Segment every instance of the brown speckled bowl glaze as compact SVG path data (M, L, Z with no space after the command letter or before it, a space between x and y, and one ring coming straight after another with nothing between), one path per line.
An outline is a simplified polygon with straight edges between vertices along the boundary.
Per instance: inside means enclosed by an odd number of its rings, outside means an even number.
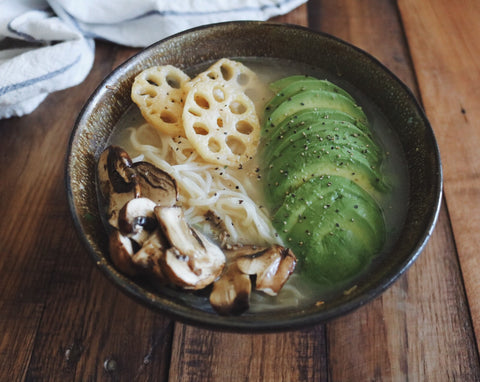
M98 267L116 286L136 300L173 318L187 323L216 329L238 331L273 331L299 328L325 321L349 312L375 298L407 270L423 249L433 230L440 207L442 191L442 173L439 152L433 132L423 111L408 88L377 60L357 48L331 36L313 31L302 27L264 22L231 22L196 28L165 39L147 48L120 66L101 83L80 113L73 130L67 153L66 184L69 202L75 225L88 251ZM119 273L111 264L107 250L107 237L99 213L95 185L96 160L104 148L115 124L131 104L130 90L135 74L152 65L172 64L183 69L224 57L272 57L288 59L312 65L339 76L366 94L386 116L398 135L408 163L408 170L411 181L407 216L400 238L391 253L375 263L367 277L358 281L356 289L321 305L301 309L223 317L211 312L204 296L188 296L171 290L156 291Z

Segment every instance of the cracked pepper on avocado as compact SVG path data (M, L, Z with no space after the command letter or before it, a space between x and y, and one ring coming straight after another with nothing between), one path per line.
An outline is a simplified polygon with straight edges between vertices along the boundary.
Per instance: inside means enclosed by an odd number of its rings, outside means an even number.
M237 314L278 305L300 305L306 293L316 303L323 298L314 290L343 283L357 276L383 248L387 230L381 201L391 191L381 166L386 154L371 130L366 115L350 94L332 82L305 75L285 75L266 85L261 76L239 61L221 59L192 78L178 68L168 65L149 68L138 74L132 87L132 98L139 113L118 130L98 161L97 181L108 223L110 257L118 270L129 276L150 279L153 285L165 285L190 291L208 290L210 304L217 313L225 315Z

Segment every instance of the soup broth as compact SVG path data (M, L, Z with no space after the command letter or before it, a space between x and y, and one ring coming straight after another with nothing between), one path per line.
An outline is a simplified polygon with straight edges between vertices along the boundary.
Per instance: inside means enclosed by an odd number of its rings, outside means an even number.
M394 130L386 117L366 95L341 78L317 68L281 59L251 58L239 58L238 60L255 72L266 85L281 78L297 74L308 75L321 79L326 79L341 87L351 94L362 108L367 116L375 138L386 153L382 171L387 175L392 187L383 199L379 200L384 215L387 232L387 237L383 250L376 257L381 257L395 245L405 218L408 202L409 182L405 158ZM301 277L302 265L300 262L295 271L277 296L272 297L259 292L252 292L250 309L246 314L270 310L299 308L331 299L351 288L362 278L362 274L344 284L331 289L321 287ZM165 143L154 128L145 126L145 122L136 105L132 105L115 127L109 143L123 147L134 160L138 159L151 160L151 154L138 148L150 146L161 150ZM257 210L269 220L269 214L266 208L261 181L258 175L258 158L254 157L242 170L232 170L230 174L238 179L231 182L233 188L241 186L256 205ZM257 224L261 227L251 231L254 237L247 237L250 231L230 238L233 242L262 245L268 242L283 244L280 238L271 225L261 226L261 222ZM201 293L192 293L163 287L158 293L166 294L182 300L203 310L211 311L207 296ZM213 235L204 214L197 216L187 211L193 211L193 205L183 205L187 210L186 216L190 223L209 235ZM212 63L208 63L190 68L186 71L192 78ZM217 166L213 168L214 177L223 176L226 169ZM265 100L261 100L262 104L257 105L257 110L263 108ZM140 146L132 141L132 137L142 142ZM204 200L204 210L208 210L208 200Z

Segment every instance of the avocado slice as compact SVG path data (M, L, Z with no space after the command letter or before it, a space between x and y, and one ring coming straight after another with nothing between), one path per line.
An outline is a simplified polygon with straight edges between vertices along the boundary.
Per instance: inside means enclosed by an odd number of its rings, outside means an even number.
M385 226L382 211L377 202L366 192L354 182L341 176L320 176L308 180L286 197L284 201L273 217L273 224L285 242L303 262L302 272L317 283L325 285L333 285L347 280L356 275L369 264L373 256L380 252L385 240Z
M268 164L276 157L284 155L284 152L288 152L290 147L295 148L299 146L307 149L322 143L327 146L335 145L347 145L353 150L368 154L372 161L376 162L383 156L383 152L375 141L372 139L371 134L365 132L352 123L330 119L323 119L311 124L304 124L288 130L283 134L276 137L277 141L265 142L262 152L262 162Z
M267 118L278 106L296 94L310 90L322 90L343 95L352 102L355 103L355 101L348 92L331 82L327 80L322 80L311 78L294 78L291 82L286 80L292 77L288 77L288 78L280 80L281 84L274 84L274 88L279 88L276 93L276 94L267 104L265 108L265 114Z
M264 123L262 130L262 139L266 144L270 140L278 139L278 137L285 134L286 132L307 126L323 120L336 120L349 122L368 134L371 134L370 129L363 123L349 114L338 110L326 108L305 108L296 113L289 118L284 119L281 123L274 125L268 122Z
M380 158L373 160L369 157L369 151L365 153L357 150L353 150L347 145L319 142L309 146L307 150L302 146L290 146L282 155L274 158L262 168L265 186L268 190L267 204L273 209L280 204L286 195L292 192L307 180L324 175L335 175L344 177L355 182L376 199L381 199L381 194L389 188L380 171Z
M273 110L265 122L266 126L274 127L286 119L290 118L303 109L308 109L313 108L324 109L326 108L344 112L350 115L361 123L367 125L367 118L360 106L356 105L352 100L342 95L328 91L316 89L318 90L309 90L298 93L290 97Z
M294 82L302 80L311 79L317 80L317 78L307 75L294 75L290 76L284 77L269 84L269 88L274 92L277 92Z

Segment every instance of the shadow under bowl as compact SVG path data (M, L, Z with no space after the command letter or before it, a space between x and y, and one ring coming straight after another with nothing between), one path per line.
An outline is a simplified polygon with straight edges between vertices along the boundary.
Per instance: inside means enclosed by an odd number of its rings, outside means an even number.
M69 204L76 228L88 251L98 267L117 287L137 301L183 322L214 329L244 332L264 332L295 329L327 321L360 307L380 294L407 270L424 248L433 230L440 208L442 192L442 171L438 147L431 127L420 105L406 86L376 59L359 49L334 37L302 27L275 23L246 21L215 24L186 31L163 40L145 49L118 67L97 88L80 113L73 130L69 144L66 163L66 185ZM126 110L131 106L130 89L136 74L151 66L169 64L185 69L216 60L224 57L261 57L285 59L313 66L336 75L364 93L386 117L398 136L401 147L406 159L410 181L406 219L397 241L389 253L373 264L367 275L359 280L355 289L323 304L303 308L224 317L201 307L204 302L196 303L195 298L206 300L197 296L187 301L175 293L160 293L118 272L109 260L107 237L99 211L95 183L96 160L106 146L113 129Z

